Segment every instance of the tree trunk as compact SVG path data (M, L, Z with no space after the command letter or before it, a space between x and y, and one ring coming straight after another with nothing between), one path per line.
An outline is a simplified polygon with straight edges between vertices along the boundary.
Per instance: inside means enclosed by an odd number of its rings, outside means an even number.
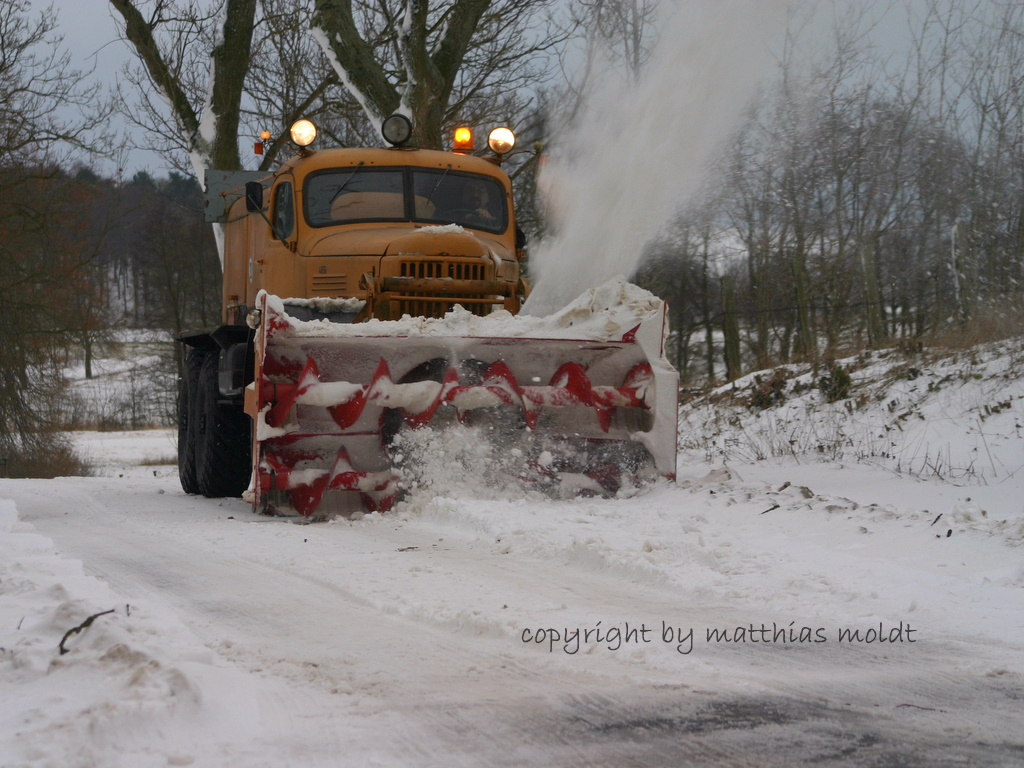
M724 352L724 358L727 379L731 381L739 377L741 370L740 341L738 318L735 294L735 279L730 275L722 276L722 297L724 312L723 316Z
M873 253L868 243L862 240L859 246L859 253L864 283L864 288L866 325L869 348L878 349L886 340L887 335L881 314L882 309L879 294L876 265Z
M211 112L213 120L195 110L179 78L179 73L173 71L161 53L154 34L155 26L146 21L132 0L109 0L125 21L125 36L135 48L154 85L167 102L180 134L185 139L193 158L193 166L198 178L202 182L202 172L207 166L223 170L238 170L241 166L238 145L240 107L244 81L248 72L257 0L227 0L221 38L211 55L211 67L208 103L203 107Z
M249 70L252 38L255 18L256 0L228 0L221 41L214 49L211 56L212 74L211 98L209 107L214 115L215 129L212 137L201 137L210 142L209 154L212 168L232 171L241 168L241 161L238 149L240 110L244 82Z
M93 378L93 372L92 368L93 358L93 341L90 333L87 331L83 333L82 340L84 352L84 373L87 380Z
M768 243L761 239L754 250L750 251L748 259L751 294L754 304L754 325L756 336L755 350L756 358L756 365L759 370L769 368L770 354L769 327L769 292L767 275L768 251Z
M688 371L689 365L689 345L691 333L691 328L684 329L681 323L676 332L676 364L682 381L687 381L689 377Z
M705 330L705 353L707 376L709 381L713 381L715 377L714 328L711 317L710 300L710 267L709 238L705 231L701 279L701 308L703 325Z
M953 289L953 299L958 321L962 326L967 323L971 315L966 283L967 271L966 266L970 259L965 228L962 222L958 218L952 229L950 257L950 270Z
M793 273L797 320L798 343L800 348L800 353L817 361L817 344L811 323L810 300L807 289L806 244L802 227L795 227L795 246L791 268Z
M360 105L371 123L379 127L384 117L399 111L411 119L415 130L410 144L423 148L442 149L445 117L455 82L481 18L490 6L490 0L456 0L445 12L445 32L435 44L428 41L428 1L410 2L408 23L404 25L397 42L407 80L399 84L391 83L381 64L374 57L372 47L361 37L353 17L351 0L316 0L313 18L314 34L330 60L339 78Z

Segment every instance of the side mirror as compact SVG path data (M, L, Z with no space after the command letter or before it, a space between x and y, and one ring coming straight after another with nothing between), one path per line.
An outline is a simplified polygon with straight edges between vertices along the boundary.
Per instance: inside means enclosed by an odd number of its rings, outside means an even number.
M261 182L247 182L245 186L245 191L246 209L249 213L254 212L262 211L263 207L263 187Z
M515 229L515 244L517 249L524 249L527 243L527 238L525 234L521 228L517 225Z

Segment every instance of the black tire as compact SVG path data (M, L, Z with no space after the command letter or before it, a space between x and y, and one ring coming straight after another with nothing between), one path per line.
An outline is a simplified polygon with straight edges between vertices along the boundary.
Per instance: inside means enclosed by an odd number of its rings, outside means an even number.
M193 348L187 348L183 374L178 399L178 469L181 486L186 493L196 494L200 492L196 473L195 452L195 400L198 390L200 373L206 353Z
M250 419L237 403L221 402L218 385L218 354L210 354L204 359L199 378L197 395L194 399L195 429L195 457L197 484L200 493L208 497L238 497L247 489L251 473L251 446Z

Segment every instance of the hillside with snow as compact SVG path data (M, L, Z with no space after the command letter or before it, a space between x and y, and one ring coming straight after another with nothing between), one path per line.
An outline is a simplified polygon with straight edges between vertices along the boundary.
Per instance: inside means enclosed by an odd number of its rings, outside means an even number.
M678 478L626 498L558 500L485 480L482 449L467 435L422 433L421 449L431 454L413 491L391 512L309 525L255 515L244 502L185 496L177 482L172 432L76 433L73 439L94 469L94 477L0 481L0 766L443 766L808 765L1008 766L1024 764L1020 707L1024 637L1024 383L1024 338L956 352L886 350L836 362L849 381L830 368L763 371L688 401L680 407Z

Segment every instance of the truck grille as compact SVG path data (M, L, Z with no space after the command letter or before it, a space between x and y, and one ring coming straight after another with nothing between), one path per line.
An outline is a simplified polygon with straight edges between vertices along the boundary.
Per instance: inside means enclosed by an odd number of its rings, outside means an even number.
M444 278L474 280L481 280L488 279L486 265L477 261L469 263L457 262L451 262L444 260L403 261L400 265L400 276L404 277L427 278Z
M399 276L404 277L430 279L446 278L456 280L486 280L490 278L488 264L477 260L471 262L451 261L444 259L406 261L399 263ZM414 316L441 318L459 304L472 313L481 316L490 314L495 304L501 305L502 301L499 297L492 303L483 303L481 297L471 298L454 296L449 300L438 301L435 296L431 296L431 300L416 297L425 295L410 291L394 302L398 308L398 315L407 314Z

